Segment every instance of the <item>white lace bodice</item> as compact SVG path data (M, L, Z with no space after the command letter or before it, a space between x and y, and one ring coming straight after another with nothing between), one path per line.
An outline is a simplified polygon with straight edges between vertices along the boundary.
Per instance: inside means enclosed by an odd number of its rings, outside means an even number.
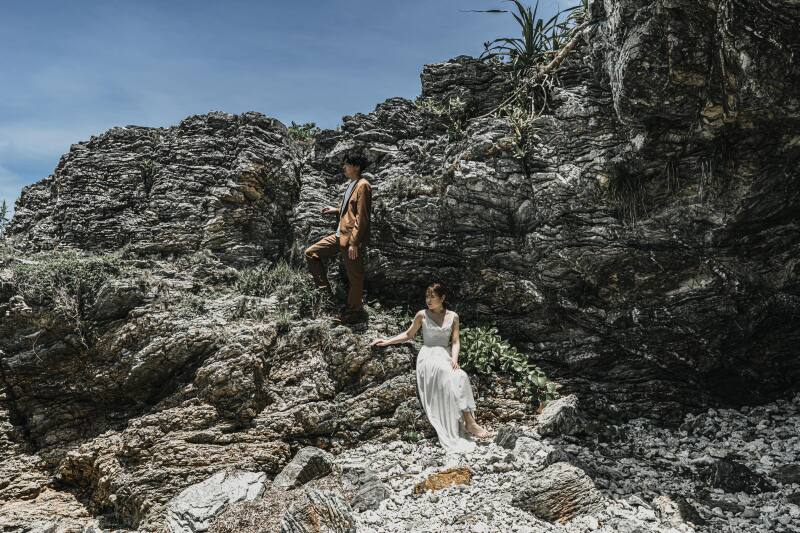
M429 315L428 310L423 310L424 316L421 329L423 333L423 344L426 346L440 346L449 347L451 343L451 337L453 321L455 316L454 312L446 313L444 319L442 326L437 325Z

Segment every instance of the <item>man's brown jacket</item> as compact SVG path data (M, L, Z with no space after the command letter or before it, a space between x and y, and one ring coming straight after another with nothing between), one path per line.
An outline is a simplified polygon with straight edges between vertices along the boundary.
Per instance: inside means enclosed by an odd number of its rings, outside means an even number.
M340 213L339 228L340 232L339 241L340 246L345 247L349 245L358 246L365 245L369 243L371 203L372 190L371 185L365 178L361 177L352 192L346 203L344 213Z

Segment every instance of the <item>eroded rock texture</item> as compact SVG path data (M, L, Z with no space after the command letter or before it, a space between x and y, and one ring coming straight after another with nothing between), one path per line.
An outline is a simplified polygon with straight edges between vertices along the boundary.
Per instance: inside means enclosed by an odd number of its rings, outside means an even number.
M565 462L558 462L549 466L533 477L528 485L520 488L514 495L512 499L512 504L529 511L540 518L551 521L566 522L581 514L588 514L601 508L603 504L603 497L595 487L591 479L580 469Z
M430 280L444 280L454 287L463 321L487 316L568 388L592 399L589 409L677 421L681 412L709 403L736 404L761 401L794 388L799 372L795 349L798 339L798 171L798 99L800 72L794 28L800 19L800 7L791 2L608 2L593 5L598 24L556 73L560 84L551 90L549 111L534 121L533 147L521 158L514 155L510 123L502 118L474 117L466 122L466 134L457 136L406 100L388 100L371 114L346 117L340 132L326 132L319 137L311 167L324 174L333 172L329 154L366 138L374 162L376 242L370 251L370 293L378 297L417 296ZM428 65L423 73L423 94L448 94L447 84L458 85L469 62L461 58L442 65ZM303 187L299 202L301 211L318 209L317 199ZM312 228L296 240L298 247L323 233Z
M786 1L609 0L591 5L595 19L575 50L554 73L546 111L536 119L530 145L520 155L509 119L487 114L508 92L498 68L463 56L422 70L422 95L443 106L455 95L469 105L455 115L439 114L428 104L392 97L368 113L345 117L339 129L320 132L311 148L292 137L281 123L258 113L197 115L172 128L119 127L72 147L51 176L23 190L9 233L18 252L0 255L0 471L9 482L0 487L0 515L21 502L48 502L55 486L67 520L101 515L126 527L152 532L162 527L167 503L184 489L226 468L276 475L302 445L332 448L379 435L394 437L415 408L412 348L395 346L376 355L366 347L375 336L396 334L405 325L388 316L375 316L366 330L333 329L326 320L302 319L288 327L266 318L277 306L271 295L245 296L231 289L242 267L264 260L300 256L304 247L335 229L319 208L336 204L345 186L338 162L354 146L369 155L374 208L367 288L369 299L422 306L422 288L439 279L453 288L451 302L465 325L487 318L601 422L604 416L649 416L669 423L704 405L760 402L793 389L800 380L798 259L800 70L797 60L800 5ZM58 314L53 300L28 298L14 289L11 268L61 244L98 252L116 251L122 258L95 293ZM478 409L499 421L522 416L526 406L510 394L488 394Z
M128 244L136 250L169 254L209 249L235 264L251 263L265 257L274 257L284 248L289 225L286 212L293 205L299 186L295 155L284 124L258 113L245 113L239 116L215 112L186 118L177 126L169 128L119 127L74 145L61 159L54 174L24 189L12 230L22 242L32 247L47 248L59 243L90 249L116 249Z

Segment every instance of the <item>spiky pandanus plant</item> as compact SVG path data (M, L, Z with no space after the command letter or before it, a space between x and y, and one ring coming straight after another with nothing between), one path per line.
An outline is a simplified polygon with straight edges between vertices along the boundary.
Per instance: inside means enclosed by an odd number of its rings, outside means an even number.
M567 44L575 28L588 20L588 0L583 0L579 4L558 12L546 21L538 17L538 0L533 8L524 6L519 0L506 0L515 3L517 13L511 13L519 25L521 32L521 37L503 37L484 43L485 51L481 54L480 59L506 58L516 74L525 73L535 66L541 65L548 56L554 55ZM506 13L510 11L500 9L470 10L474 12L491 13ZM567 12L566 18L559 22L559 16Z
M484 115L501 114L510 118L514 133L515 150L520 157L531 148L533 120L546 108L550 89L554 83L551 74L576 46L583 31L591 24L588 0L581 0L578 4L560 11L546 21L538 17L538 0L533 8L524 6L519 0L506 0L514 3L517 13L511 12L521 29L521 37L502 37L485 43L480 59L491 60L495 58L506 59L511 67L512 81L512 90L508 97L495 108ZM508 13L509 11L500 9L470 11L488 13ZM563 13L567 15L559 20Z
M542 62L546 52L550 50L555 39L557 43L557 21L558 13L546 22L537 17L538 7L538 0L533 9L526 7L517 0L507 0L515 3L518 13L511 13L521 28L521 37L502 37L484 43L484 51L479 58L488 59L495 57L508 59L514 73L520 73ZM508 12L507 10L490 10L487 12Z

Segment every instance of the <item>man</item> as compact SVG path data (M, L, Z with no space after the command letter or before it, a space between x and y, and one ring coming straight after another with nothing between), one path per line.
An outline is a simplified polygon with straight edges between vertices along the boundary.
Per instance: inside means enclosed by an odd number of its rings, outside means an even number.
M345 265L349 284L346 311L335 320L343 324L363 322L367 317L363 308L362 295L364 280L364 249L369 239L371 203L371 185L361 174L368 164L366 158L356 154L350 154L343 159L343 171L349 181L339 208L326 207L321 210L323 214L339 214L339 222L336 232L323 238L305 250L308 267L318 288L332 298L332 292L327 277L325 261L340 254Z

